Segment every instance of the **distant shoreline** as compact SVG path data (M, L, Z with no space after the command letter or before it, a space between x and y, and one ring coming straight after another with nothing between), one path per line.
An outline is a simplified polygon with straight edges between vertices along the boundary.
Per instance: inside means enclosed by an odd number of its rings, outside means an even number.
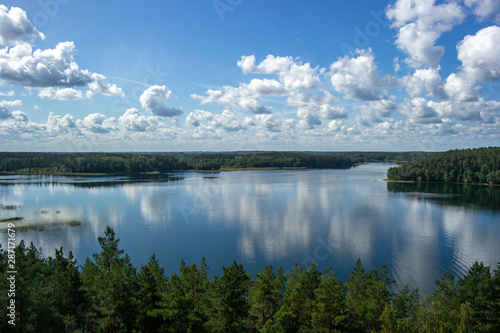
M383 181L390 183L401 183L422 184L440 184L461 185L471 185L490 186L500 186L500 184L480 183L474 183L454 182L435 182L415 181L397 180L383 179Z

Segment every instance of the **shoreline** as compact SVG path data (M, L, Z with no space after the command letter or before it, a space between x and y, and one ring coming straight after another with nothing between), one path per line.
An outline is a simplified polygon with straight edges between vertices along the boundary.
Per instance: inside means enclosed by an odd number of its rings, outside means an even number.
M474 183L454 182L449 182L451 183L443 182L425 182L413 181L399 180L381 179L384 181L388 183L399 183L420 184L440 184L461 185L466 185L485 186L489 186L491 187L500 186L500 184L480 183Z

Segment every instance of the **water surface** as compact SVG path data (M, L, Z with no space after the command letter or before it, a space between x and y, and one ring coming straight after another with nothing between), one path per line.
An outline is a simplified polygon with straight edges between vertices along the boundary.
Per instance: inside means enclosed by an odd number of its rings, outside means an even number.
M177 270L180 260L199 263L204 256L210 267L210 274L221 274L221 266L228 266L235 260L244 264L245 269L259 273L268 264L288 270L295 264L308 264L313 261L322 269L330 265L344 281L359 256L367 270L387 263L391 277L397 281L398 288L406 284L425 293L434 289L434 279L439 278L448 268L457 276L464 274L475 260L495 267L500 260L500 217L498 189L485 186L436 185L387 183L382 180L391 165L375 163L342 170L267 170L209 173L185 172L139 178L113 177L0 176L0 218L23 217L22 221L16 222L17 240L23 239L43 248L45 255L53 255L56 246L72 251L80 264L99 249L97 237L102 236L107 224L115 229L121 245L139 268L154 252L169 275ZM6 223L2 222L0 243L6 244Z

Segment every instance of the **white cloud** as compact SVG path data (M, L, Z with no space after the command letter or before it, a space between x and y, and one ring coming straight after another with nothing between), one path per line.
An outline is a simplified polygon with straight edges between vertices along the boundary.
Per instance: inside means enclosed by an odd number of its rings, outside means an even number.
M142 108L155 115L163 117L172 117L180 115L183 113L182 110L175 108L166 106L166 100L171 96L171 90L164 86L155 85L145 90L141 96L140 95L140 100Z
M500 27L496 26L492 26L479 30L474 36L468 35L457 45L458 54L458 58L462 63L462 69L466 77L481 82L488 82L498 80L500 77L500 48Z
M340 131L343 129L345 129L345 125L344 127L343 124L341 120L333 120L328 123L328 127L329 131L336 132Z
M17 7L11 7L10 10L4 5L0 5L0 45L11 46L23 43L31 43L38 38L45 39L45 36L34 27L28 19L25 11Z
M255 116L255 122L258 127L263 130L273 132L281 132L281 131L279 127L279 120L272 114L259 114Z
M211 113L203 110L196 110L190 113L189 113L187 117L186 118L185 123L190 125L196 127L200 126L200 121L205 120L210 120L214 118L214 114Z
M410 97L415 97L425 93L427 97L432 97L436 96L442 99L446 99L447 95L444 89L444 83L441 78L439 74L439 67L436 68L418 69L410 76L404 78L405 86L406 90Z
M7 84L15 84L29 87L52 88L41 92L41 98L62 99L82 99L81 93L76 93L76 90L68 90L56 91L54 87L67 87L64 89L70 89L71 87L84 86L88 85L91 90L99 92L107 96L115 96L124 97L123 91L115 85L105 82L106 78L104 75L91 72L87 70L81 70L76 62L74 62L73 55L75 51L75 46L73 42L64 42L56 45L55 49L33 50L29 44L20 44L13 47L0 49L0 83ZM85 98L91 98L94 96L87 92Z
M57 135L62 133L66 133L71 130L76 128L76 123L73 116L67 114L63 116L57 115L50 111L47 121L45 125L48 133L53 135Z
M5 92L0 92L0 96L11 97L15 95L15 93L12 89L11 91Z
M345 108L336 106L332 106L328 104L322 104L320 108L319 113L322 118L327 119L334 119L347 118L348 114Z
M15 121L24 122L28 122L29 120L28 116L24 112L17 110L19 111L13 111L12 113L12 117Z
M105 82L106 78L105 76L101 74L93 73L91 76L92 81L89 84L89 88L94 91L97 91L107 96L113 96L124 97L125 95L122 90L122 89L118 87L114 84L112 84Z
M72 88L68 88L56 89L52 87L47 88L42 88L38 94L38 98L39 97L43 99L66 100L81 100L85 98L82 92Z
M467 78L461 73L457 74L453 73L448 76L444 88L448 96L454 100L459 102L476 100L479 92L478 88L476 86L476 81Z
M276 57L273 55L269 55L258 65L255 64L256 59L254 55L249 56L243 56L242 58L237 64L245 74L249 73L260 74L274 74L278 75L279 79L287 89L312 89L320 82L318 68L311 68L309 63L302 64L301 62L296 62L290 57Z
M131 108L126 111L118 120L118 124L122 127L129 131L137 131L142 132L147 131L151 131L156 129L160 120L158 116L151 116L147 117L142 114L135 108Z
M88 114L83 120L77 119L76 124L78 128L92 132L101 134L110 132L116 130L116 126L115 121L117 120L113 117L107 119L105 115L98 113Z
M206 91L206 95L202 96L194 94L191 95L192 98L200 100L202 105L213 103L215 104L224 105L226 108L246 110L256 114L261 114L270 113L270 109L261 104L257 99L263 96L279 96L287 94L288 90L279 82L275 80L263 79L252 79L249 84L241 84L237 87L227 86L223 86L221 90L214 90L210 89Z
M442 121L438 113L434 108L435 104L431 101L427 101L427 100L421 97L417 97L406 101L405 105L402 107L401 112L407 116L413 121L419 123L441 123Z
M391 27L399 29L396 42L398 48L410 55L409 63L414 67L420 67L422 63L436 68L444 52L444 47L435 45L436 40L445 32L450 30L456 25L461 24L465 16L461 7L455 2L449 2L436 5L434 0L398 0L395 4L387 6L386 14L389 19L393 21Z
M391 100L387 99L383 99L385 100L373 101L369 102L369 107L374 110L377 116L382 117L388 117L392 114L391 113L397 110L397 106L395 102Z
M91 73L87 70L80 70L78 66L73 60L73 54L75 47L73 42L60 43L53 49L42 50L38 49L33 52L31 46L27 44L18 45L11 48L5 48L0 50L0 80L9 83L32 87L71 86L82 86L92 82Z
M357 56L353 58L346 56L341 58L330 66L331 72L331 82L336 91L344 93L346 98L362 101L373 101L387 98L385 92L378 88L385 86L394 85L395 83L391 77L387 76L382 79L378 77L378 69L374 61L374 53L370 50L357 50Z
M489 18L489 17L494 16L494 20L498 23L500 20L500 0L464 0L465 5L471 8L478 19L482 21Z
M23 104L22 100L17 100L11 101L3 100L1 101L0 102L0 107L8 108L13 107L19 107L23 105Z

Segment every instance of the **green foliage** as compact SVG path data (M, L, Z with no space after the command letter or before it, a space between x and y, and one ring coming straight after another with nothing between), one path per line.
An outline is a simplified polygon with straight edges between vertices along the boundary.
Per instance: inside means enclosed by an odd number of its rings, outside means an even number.
M269 321L273 319L275 314L278 310L282 302L283 294L282 290L283 290L286 278L281 267L276 274L271 266L265 266L263 273L256 273L256 278L249 293L248 300L250 307L250 314L256 328L261 329Z
M402 181L434 182L457 183L481 183L500 184L500 147L489 147L487 148L452 150L433 156L411 162L398 167L389 168L387 175L389 180Z
M7 323L6 306L1 307L0 332L254 332L277 333L300 332L498 332L500 327L500 263L494 271L481 263L474 263L466 274L455 282L455 278L449 271L436 281L436 291L420 299L417 290L412 290L407 286L394 294L388 290L392 283L385 265L367 272L358 258L345 284L338 278L331 268L319 272L316 265L293 267L287 275L281 268L276 271L269 265L251 281L251 274L246 273L241 263L233 262L229 267L222 267L222 275L208 279L208 266L203 258L198 268L194 263L189 267L182 260L178 272L167 277L155 256L136 273L127 254L120 247L114 231L108 227L103 237L98 238L101 248L101 252L93 254L93 260L87 259L80 272L71 252L65 257L62 248L56 249L54 258L43 256L42 251L31 244L27 247L22 240L14 250L16 257L16 327ZM8 251L0 249L0 288L8 291ZM0 293L0 302L5 305L10 301L6 293Z

